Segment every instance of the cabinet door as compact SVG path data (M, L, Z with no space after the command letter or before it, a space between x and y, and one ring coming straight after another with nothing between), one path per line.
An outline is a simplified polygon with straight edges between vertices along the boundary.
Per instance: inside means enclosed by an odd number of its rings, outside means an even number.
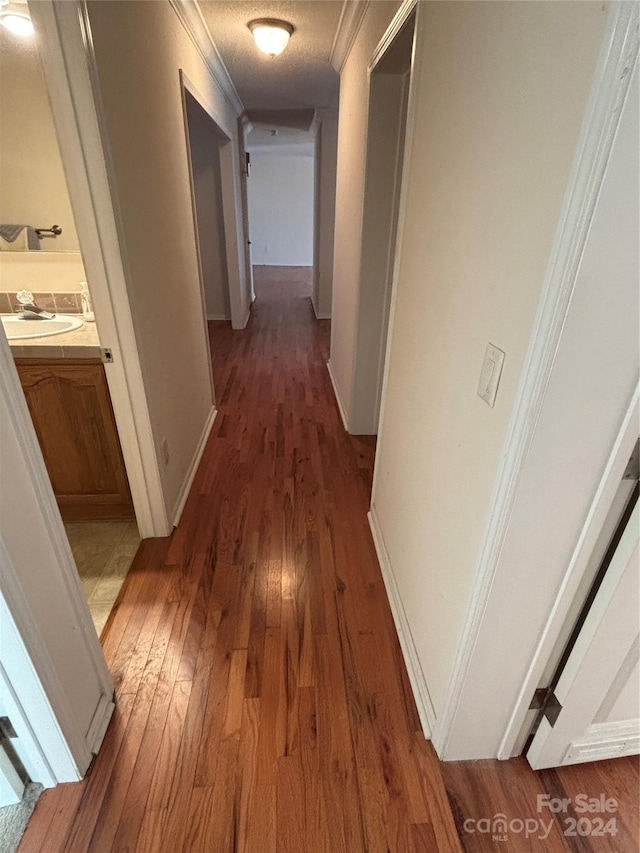
M103 364L98 360L39 360L21 359L16 361L22 385L63 520L72 521L131 518L135 517Z

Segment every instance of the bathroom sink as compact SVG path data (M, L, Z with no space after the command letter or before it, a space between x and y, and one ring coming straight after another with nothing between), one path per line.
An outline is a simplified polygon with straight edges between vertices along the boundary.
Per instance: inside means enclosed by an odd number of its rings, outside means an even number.
M36 320L22 319L15 315L0 315L0 319L8 340L14 340L46 337L72 331L79 328L83 325L83 319L80 317L58 314L51 320Z

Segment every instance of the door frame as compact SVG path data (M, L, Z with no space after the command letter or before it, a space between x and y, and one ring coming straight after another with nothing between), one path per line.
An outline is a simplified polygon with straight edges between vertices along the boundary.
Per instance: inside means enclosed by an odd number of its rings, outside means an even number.
M360 258L365 252L365 212L372 130L372 76L388 50L410 17L415 13L415 20L408 83L404 144L396 151L394 182L397 191L395 237L389 240L387 266L387 280L384 301L386 316L386 338L383 334L377 343L375 359L376 371L376 398L372 407L369 397L368 413L363 417L360 405L356 406L356 398L359 388L356 374L360 355L369 360L369 347L362 351L361 341L356 343L356 350L353 357L354 385L347 408L343 406L340 400L330 361L328 367L346 431L353 434L379 434L384 414L384 407L396 288L401 253L407 194L406 179L409 169L412 133L414 124L416 91L420 68L420 56L416 49L423 15L418 0L403 0L387 29L371 55L367 69L367 118L365 148L365 178L363 186L363 226L360 236ZM360 260L359 283L359 299L362 304L362 260ZM374 469L374 488L376 474Z
M400 217L403 174L406 163L405 158L407 152L406 141L408 130L408 101L414 67L416 32L417 23L414 31L410 69L402 75L398 74L393 76L402 77L402 97L406 103L404 137L401 131L397 142L394 159L393 196L395 209L392 213L391 233L388 240L384 292L382 302L383 318L377 356L377 370L373 411L373 421L376 427L376 435L380 425L384 376L387 357L387 344L390 326L391 305L396 257L398 253L398 239L400 224ZM377 55L375 60L370 63L368 72L369 104L367 152L367 161L369 160L371 140L371 123L374 117L373 102L374 75L380 63L393 43L393 38L383 52ZM369 171L365 164L365 203L366 205L367 179ZM366 253L367 247L363 238L362 256ZM404 17L403 26L411 15L411 11ZM396 36L402 27L397 27Z
M254 283L251 252L251 241L248 203L249 153L247 149L247 137L254 127L245 112L238 118L238 140L240 156L242 214L245 263L246 272L248 283L248 289L251 305L255 300L256 296Z
M190 131L187 112L186 93L190 94L207 115L215 127L219 140L218 146L220 170L222 202L222 214L225 238L225 256L227 271L227 288L231 315L228 319L232 321L234 310L239 310L234 304L235 289L231 287L231 275L239 276L239 268L236 241L228 237L229 228L235 230L236 202L233 184L233 141L229 134L220 124L212 107L207 104L207 100L189 78L183 69L179 69L179 76L182 101L187 160L188 164L194 228L196 237L198 265L205 329L208 341L208 330L207 323L208 317L201 260L197 211L190 142ZM213 398L215 402L212 368L210 364L210 377Z
M245 257L245 247L239 245L239 235L238 222L242 220L242 210L238 207L234 184L235 169L233 135L232 130L220 124L218 113L202 93L189 78L183 69L179 69L179 75L183 107L186 153L188 160L191 185L191 193L196 240L198 247L198 266L203 299L204 301L204 288L200 263L199 242L191 164L191 157L188 139L189 133L184 92L188 91L207 114L223 138L219 148L222 201L229 297L232 329L243 329L248 321L248 314L244 311L239 283L241 279L241 266L240 259ZM205 325L207 316L205 303L203 302Z
M216 404L214 381L208 331L208 315L202 265L195 186L192 161L190 132L187 107L186 95L187 91L200 106L204 109L195 89L182 69L179 69L179 74L186 145L186 153L188 166L192 211L197 252L196 251L205 338L207 341L209 354L208 367L209 380L214 408ZM221 133L228 143L228 138L221 130L209 113L205 110L215 125L217 131ZM228 264L228 246L225 260ZM219 157L222 146L218 146ZM229 289L227 275L227 289ZM225 229L225 242L226 240L226 227Z
M112 160L105 134L105 120L100 95L96 63L86 3L81 0L39 0L28 8L38 33L38 49L47 86L59 147L96 314L96 322L102 344L111 350L113 361L104 365L139 530L142 538L170 535L172 527L166 507L127 288L128 266L113 174Z

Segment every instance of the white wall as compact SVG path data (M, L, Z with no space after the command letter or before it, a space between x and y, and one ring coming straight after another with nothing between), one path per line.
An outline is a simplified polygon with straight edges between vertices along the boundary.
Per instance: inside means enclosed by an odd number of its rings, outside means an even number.
M234 230L227 238L235 241L239 266L229 274L243 324L247 320L250 302L244 266L237 117L170 4L132 1L128 2L89 2L88 8L122 226L122 235L128 266L128 291L137 338L167 513L173 519L176 502L213 404L208 348L200 288L179 70L183 70L213 112L213 119L231 141L227 146L233 159L230 172L236 204ZM166 437L171 459L166 467L161 461L160 446Z
M274 151L251 150L251 170L248 182L248 193L252 259L253 265L296 266L313 266L314 191L314 162L312 145L300 145L299 153L292 151L282 155L274 146Z
M57 223L63 230L59 237L44 239L41 244L43 250L78 250L79 246L45 83L38 56L36 39L21 39L0 26L0 223L21 223L47 228Z
M185 92L195 203L197 213L198 241L207 314L210 319L230 319L229 287L227 267L219 149L220 139L214 123L205 111L190 94Z
M0 252L0 292L14 292L23 288L36 292L80 291L80 282L85 281L86 275L81 254L73 251L57 252L40 251L32 252L6 252Z
M360 273L359 306L354 371L354 391L349 418L349 430L355 434L377 434L378 427L394 265L399 207L400 180L406 131L408 79L403 73L388 74L376 70L371 76L370 110L371 124L368 139ZM407 44L407 64L410 64L411 45Z
M321 319L331 318L333 282L333 268L336 190L338 110L317 110L319 125L316 139L315 158L315 202L314 225L315 229L314 248L314 282L312 299L316 316Z
M491 495L556 228L600 48L606 15L600 5L587 2L527 3L463 2L419 4L417 87L407 175L406 211L391 325L381 429L379 433L372 503L436 718L445 701ZM489 340L507 353L495 409L489 407L475 394L484 352ZM353 342L342 337L350 323L333 318L332 365L344 380ZM357 293L344 300L357 318Z
M529 668L532 656L563 580L639 378L639 353L640 275L638 251L639 218L638 69L629 93L585 246L552 373L511 514L493 586L471 662L469 678L460 697L459 709L450 738L447 757L482 757L496 753ZM509 647L509 669L486 667ZM508 619L503 601L510 601ZM510 640L517 631L518 642Z
M352 397L354 390L355 352L358 334L360 273L365 176L369 85L368 66L374 51L400 4L381 0L369 4L357 37L341 73L338 133L333 282L331 346L330 362L333 379L348 424L352 415Z

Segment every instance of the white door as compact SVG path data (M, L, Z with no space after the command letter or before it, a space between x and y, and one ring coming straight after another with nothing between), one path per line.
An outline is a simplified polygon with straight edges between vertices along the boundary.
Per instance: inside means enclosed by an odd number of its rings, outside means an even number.
M636 502L610 563L608 569L553 693L561 708L553 726L544 716L527 753L528 762L535 769L613 758L640 752L640 615L639 611L640 579L639 547L640 529L639 506Z

